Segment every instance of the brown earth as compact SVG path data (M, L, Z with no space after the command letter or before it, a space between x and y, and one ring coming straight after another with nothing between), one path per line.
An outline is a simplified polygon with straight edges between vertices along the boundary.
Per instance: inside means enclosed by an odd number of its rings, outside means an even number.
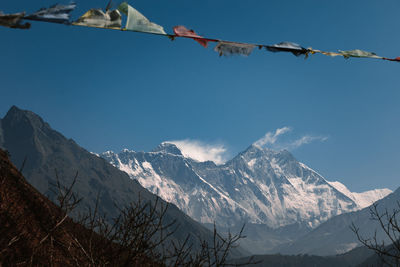
M73 222L70 218L66 218L60 225L56 227L57 224L61 222L65 215L58 207L29 184L26 181L21 174L9 160L6 152L0 150L0 261L4 266L15 265L73 265L75 260L82 261L83 259L81 253L74 243L70 233L76 233L87 230L81 226Z
M6 152L0 149L0 266L100 266L121 266L119 260L123 259L115 251L121 252L115 244L105 243L103 238L70 219L62 210L28 183L22 175L10 161ZM99 251L90 251L87 243L89 239L102 244L107 244L110 249L109 253L103 249L102 254L116 254L106 256L112 260L107 260L101 264L88 254L96 254L95 258L100 256ZM124 262L126 266L154 266L150 260L142 260L131 263Z

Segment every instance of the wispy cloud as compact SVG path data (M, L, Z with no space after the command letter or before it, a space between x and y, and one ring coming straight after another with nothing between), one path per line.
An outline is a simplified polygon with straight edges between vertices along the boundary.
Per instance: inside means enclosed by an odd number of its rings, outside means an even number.
M268 132L260 139L258 140L253 144L261 147L268 145L274 145L277 141L279 136L291 131L291 128L289 127L282 127L284 128L279 128L274 131L276 132Z
M323 142L329 139L327 136L321 136L305 135L299 138L291 139L284 141L278 139L283 135L292 131L292 128L285 126L286 127L276 129L275 131L268 132L261 138L253 144L260 147L267 147L276 150L281 150L285 149L288 150L292 150L304 145L309 144L316 141Z
M222 164L227 161L229 157L227 148L222 144L208 144L204 142L196 140L187 139L183 140L167 141L169 143L175 144L181 151L185 157L189 157L196 160L201 162L208 161L212 161L218 164Z
M180 140L167 141L165 142L175 144L181 151L184 156L201 162L208 161L212 161L218 164L222 164L229 160L231 155L225 145L220 143L207 143L202 141L190 139ZM285 138L288 133L293 132L293 128L285 126L286 127L279 128L274 131L268 132L253 144L260 147L267 147L276 150L292 150L307 144L314 142L323 142L329 138L326 136L304 135L300 137L295 137L291 138L292 134L287 138Z
M323 142L329 139L328 138L327 136L316 136L306 135L294 141L289 144L290 148L294 149L306 144L310 144L311 142L318 141Z

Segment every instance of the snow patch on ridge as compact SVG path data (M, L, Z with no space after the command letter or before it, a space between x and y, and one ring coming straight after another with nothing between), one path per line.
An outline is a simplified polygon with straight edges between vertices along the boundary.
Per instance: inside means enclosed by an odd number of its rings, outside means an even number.
M256 159L253 159L248 162L247 163L248 166L252 169L253 168L255 163L256 163Z
M301 162L298 162L301 167L305 169L315 173L321 177L325 180L321 174L307 166L307 165Z
M276 173L283 174L283 171L281 167L277 164L277 160L274 158L272 158L270 162L270 164L273 169Z
M206 184L221 196L221 198L223 198L229 203L233 206L235 206L236 203L228 196L227 196L219 190L209 183L204 179L200 176L198 174L198 177L200 180Z
M141 175L137 179L142 186L148 189L153 193L158 195L164 200L173 203L177 203L177 199L178 203L181 204L187 205L189 201L187 195L183 192L182 188L178 185L172 180L162 177L155 172L150 162L142 162L142 168L138 167L136 170L137 175L138 171L142 170ZM137 165L140 166L136 160ZM183 202L184 203L179 203L179 202ZM162 190L159 189L162 188Z
M337 249L336 250L336 254L342 254L347 252L359 246L361 244L357 243L353 242L354 243L342 244L341 248Z
M134 165L132 160L129 160L128 164L126 164L122 163L119 157L117 159L118 164L117 165L119 169L125 172L131 177L137 176L143 173L144 171L136 159L135 158L135 163Z
M376 189L367 191L360 193L352 192L343 184L337 181L333 182L328 182L329 184L348 197L357 203L359 209L362 209L371 205L375 202L385 197L393 192L392 190L386 188L382 189Z

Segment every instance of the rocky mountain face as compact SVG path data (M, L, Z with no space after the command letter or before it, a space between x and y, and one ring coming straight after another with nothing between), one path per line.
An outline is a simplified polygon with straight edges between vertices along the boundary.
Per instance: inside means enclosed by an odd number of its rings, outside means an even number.
M217 165L212 161L200 162L183 156L182 152L173 144L165 142L150 152L139 152L124 150L119 154L109 151L99 155L123 171L146 188L166 200L173 203L191 217L202 223L215 223L223 227L232 227L245 223L264 225L272 229L276 229L296 224L311 229L332 217L340 214L358 210L389 194L391 190L385 189L359 195L354 195L343 185L326 181L322 176L294 158L288 151L274 151L253 145L223 165Z
M156 196L141 186L136 180L132 180L128 175L113 166L103 159L83 149L71 139L67 139L61 134L54 130L38 116L32 112L23 110L13 106L8 112L4 118L0 120L0 147L10 152L12 162L20 169L27 180L31 184L42 193L54 201L56 197L53 191L53 185L57 183L57 175L61 184L69 186L77 174L78 176L74 191L83 199L77 210L85 212L87 208L94 209L98 197L98 204L99 212L113 218L119 214L119 207L124 207L130 203L137 201L140 197L143 202L155 202ZM212 240L212 233L201 224L193 220L178 209L175 205L171 204L165 216L165 224L174 221L180 226L172 237L176 240L184 241L188 234L197 240L198 235L205 240ZM159 205L167 205L166 201L160 200Z

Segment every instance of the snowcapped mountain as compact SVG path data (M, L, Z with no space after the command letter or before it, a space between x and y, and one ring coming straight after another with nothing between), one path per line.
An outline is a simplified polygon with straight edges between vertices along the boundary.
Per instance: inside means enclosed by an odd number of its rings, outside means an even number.
M388 189L379 189L371 190L364 192L360 193L350 192L346 186L341 183L337 181L328 183L344 194L357 203L360 209L362 209L371 205L378 200L379 200L385 197L391 193L392 193L392 191Z
M286 150L278 152L253 145L243 152L224 164L218 165L210 161L200 162L184 156L175 144L164 142L151 152L139 152L124 150L118 154L108 151L100 155L112 164L128 174L133 179L138 180L141 185L165 200L173 203L194 219L203 223L214 223L221 226L233 226L247 222L257 224L264 224L272 228L277 228L294 224L301 224L313 228L333 216L352 211L358 210L383 197L392 192L387 189L369 191L364 193L351 193L344 185L337 182L328 182L322 176L305 165L299 162Z

